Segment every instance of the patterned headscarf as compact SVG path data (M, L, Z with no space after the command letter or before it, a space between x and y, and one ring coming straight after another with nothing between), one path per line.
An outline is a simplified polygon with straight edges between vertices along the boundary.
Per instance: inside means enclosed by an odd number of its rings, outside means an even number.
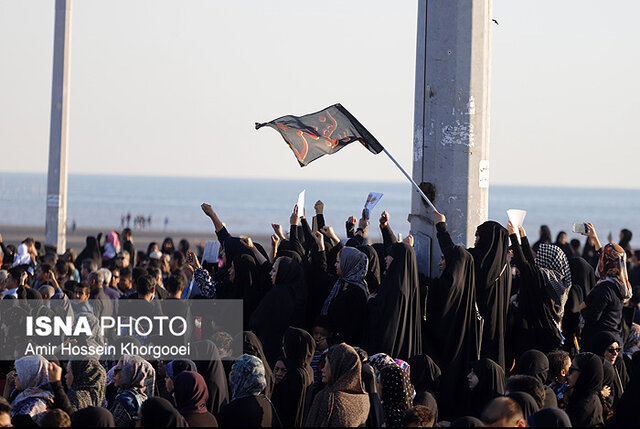
M567 299L569 290L571 286L571 273L567 258L564 252L557 245L541 244L536 255L535 264L540 270L544 278L547 289L555 305L563 309ZM559 314L563 314L561 309Z
M402 422L405 411L412 407L411 385L408 374L398 365L384 367L380 373L380 377L382 388L381 395L386 421L387 427L398 427L402 426Z
M612 281L618 285L624 302L627 302L632 296L632 287L628 278L626 266L626 252L622 247L614 243L610 243L602 248L601 253L596 272L599 279L598 284L607 281Z
M35 419L37 424L42 415L53 402L53 394L48 388L49 379L48 376L48 361L41 356L37 355L23 357L15 361L16 371L21 383L23 389L13 401L12 406L11 417L21 414L28 414Z
M388 366L398 366L394 359L388 355L384 353L379 353L369 357L369 363L374 370L376 376L378 376L383 369Z
M98 361L94 359L89 360L71 361L70 365L73 376L73 381L70 390L68 394L70 403L75 411L92 406L99 407L104 405L106 385L106 371Z
M329 295L324 303L321 314L327 316L329 308L332 301L338 294L342 288L348 284L352 284L361 288L368 299L369 294L365 278L368 268L368 258L364 253L352 247L344 247L340 253L340 261L341 275L334 285Z
M232 400L238 399L251 396L256 396L263 392L266 387L265 371L261 360L255 356L243 354L242 358L233 364L232 369L229 375L229 385L231 392Z

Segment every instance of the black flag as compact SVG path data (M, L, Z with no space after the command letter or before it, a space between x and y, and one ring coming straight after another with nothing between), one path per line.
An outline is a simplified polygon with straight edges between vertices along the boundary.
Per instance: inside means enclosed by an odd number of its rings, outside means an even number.
M362 126L358 120L339 104L335 104L318 112L298 117L290 115L281 117L266 123L255 123L256 129L266 126L272 127L280 133L294 153L301 166L305 166L314 160L326 154L335 153L345 146L355 141L359 141L370 151L376 155L384 149L376 139Z

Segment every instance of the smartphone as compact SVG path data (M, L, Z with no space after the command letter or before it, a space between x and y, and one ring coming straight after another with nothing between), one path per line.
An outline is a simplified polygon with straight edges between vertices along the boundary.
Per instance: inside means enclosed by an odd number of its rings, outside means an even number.
M582 223L574 223L573 226L573 232L576 233L587 233L590 231L589 230L586 224Z

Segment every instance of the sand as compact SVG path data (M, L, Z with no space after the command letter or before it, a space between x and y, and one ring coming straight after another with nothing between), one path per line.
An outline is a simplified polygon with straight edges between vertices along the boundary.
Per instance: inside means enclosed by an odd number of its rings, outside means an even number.
M177 247L179 241L184 238L188 240L193 249L197 244L202 243L208 240L217 240L213 227L210 231L194 232L175 231L169 230L166 231L149 229L141 230L133 230L133 241L137 250L145 250L150 242L158 242L160 245L166 237L171 237L174 241L174 245ZM27 237L33 237L36 241L44 242L44 226L16 226L0 225L0 232L5 245L12 244L16 246ZM111 229L91 229L77 228L74 234L69 230L67 234L67 248L73 249L76 253L81 251L85 245L85 240L88 235L96 236L99 232L103 232L103 238ZM253 235L252 239L261 244L266 248L270 248L270 237L266 235ZM241 235L234 231L234 235ZM121 232L117 228L116 231Z

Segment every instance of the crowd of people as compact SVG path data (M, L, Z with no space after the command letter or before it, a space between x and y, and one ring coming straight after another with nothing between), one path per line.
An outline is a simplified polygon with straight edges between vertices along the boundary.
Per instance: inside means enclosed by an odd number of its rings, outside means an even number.
M242 300L243 332L212 331L192 345L205 360L161 360L126 354L115 362L98 358L61 362L52 356L31 355L0 363L0 426L33 427L191 427L440 426L547 427L640 425L640 310L640 253L630 248L631 231L622 230L619 243L601 244L593 224L585 223L585 244L569 242L561 231L554 244L549 228L541 226L539 239L531 246L524 227L488 221L477 227L475 244L468 249L453 242L444 215L434 211L434 223L441 252L440 272L429 277L419 272L412 235L398 242L385 211L378 220L383 243L370 243L368 219L348 218L343 240L324 220L324 203L317 201L313 226L293 208L287 235L277 223L267 248L247 237L233 235L210 205L202 204L203 213L211 220L221 248L218 262L203 261L186 240L150 243L146 251L136 250L130 229L89 238L81 253L37 250L35 241L29 237L16 247L1 243L0 297L18 306L25 300L70 302L69 312L105 315L124 299L146 300L161 308L164 302L177 299ZM2 337L12 334L3 326Z

